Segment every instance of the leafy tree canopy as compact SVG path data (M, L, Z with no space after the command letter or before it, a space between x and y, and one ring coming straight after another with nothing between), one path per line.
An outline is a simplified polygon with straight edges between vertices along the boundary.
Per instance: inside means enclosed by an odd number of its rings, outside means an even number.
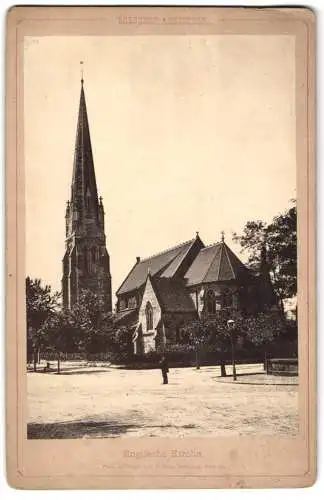
M225 318L221 316L215 316L211 317L204 317L189 323L184 326L182 330L182 334L189 344L199 346L213 345L218 350L223 350L229 347L230 339L227 323Z
M58 308L60 295L58 292L52 293L51 287L42 283L40 279L32 279L28 276L26 279L26 304L27 326L37 330L40 328L43 323L52 312Z
M44 326L48 319L58 310L60 294L57 292L53 293L50 286L42 283L40 279L32 279L28 276L25 281L26 291L26 309L27 331L27 347L29 351L32 349L37 349L47 343L47 340L44 335Z
M235 327L237 334L242 336L243 339L250 342L256 346L269 345L281 334L286 330L286 324L282 316L276 312L257 313L257 315L239 318L235 321Z
M236 341L240 338L243 341L247 341L256 346L267 345L274 341L277 336L284 332L287 326L281 315L276 312L268 312L246 317L236 317L234 325L234 330ZM212 345L221 351L229 348L231 340L231 333L227 324L226 318L218 315L213 317L206 317L188 324L184 326L183 331L187 338L189 343L207 345Z
M272 282L277 296L282 300L296 295L297 291L297 219L296 200L292 200L293 205L283 213L273 218L272 222L268 224L260 220L247 222L241 235L234 233L233 240L241 245L242 251L246 251L248 255L248 265L255 270L259 270L261 263L261 250L264 245L266 249L267 262Z
M81 290L81 292L78 303L76 303L70 312L70 321L79 332L79 349L83 350L87 353L101 352L107 350L110 340L114 330L112 315L103 313L104 308L103 297L100 293L96 293L88 289Z

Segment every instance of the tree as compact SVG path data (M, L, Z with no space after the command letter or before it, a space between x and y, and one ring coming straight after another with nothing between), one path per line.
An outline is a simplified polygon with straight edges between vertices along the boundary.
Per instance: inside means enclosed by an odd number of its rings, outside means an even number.
M272 223L268 227L266 238L268 242L268 258L271 265L272 276L275 288L281 300L296 295L297 291L297 217L296 204L283 214L274 218Z
M94 329L98 329L103 321L104 315L104 304L103 295L88 289L82 289L78 302L74 306L72 310L75 314L79 314L87 323L90 328Z
M236 323L236 330L244 339L244 341L252 344L257 347L262 347L264 351L265 369L267 369L267 362L270 346L286 329L286 323L283 319L283 317L276 312L268 312L266 313L260 313L254 316L237 318Z
M36 372L37 354L39 350L46 342L46 338L44 338L44 331L42 328L45 322L52 313L58 308L60 295L58 292L52 293L51 287L48 285L43 285L40 279L32 279L28 276L25 283L26 287L26 310L27 332L27 353L33 352L34 368Z
M188 342L199 347L198 356L197 367L200 367L200 357L201 351L205 348L209 348L218 353L220 357L221 376L226 376L225 360L231 349L232 334L233 336L234 345L239 342L243 344L263 348L266 361L269 349L274 340L286 330L286 324L281 315L275 312L269 312L267 313L260 313L254 316L240 316L235 318L234 328L230 332L227 322L227 317L220 314L216 316L204 317L188 324L183 327L183 333L187 336Z
M196 368L199 369L201 361L201 356L203 349L209 347L220 354L221 375L226 377L225 360L225 356L230 347L230 338L229 331L227 327L226 318L221 315L210 317L203 317L187 324L183 328L182 333L187 339L188 343L195 346L196 352Z
M60 362L62 353L65 352L76 351L80 337L80 331L78 323L75 322L73 314L68 310L65 309L57 311L53 311L46 319L42 326L42 331L47 341L46 346L49 350L55 350L57 361L57 373L60 373Z
M215 351L219 353L220 357L221 375L222 377L226 376L226 369L225 360L231 348L231 333L229 330L227 323L227 315L218 314L217 316L213 317L207 318L205 322L205 328L209 333L208 340L208 344L212 346Z
M132 338L134 329L127 326L115 327L113 324L112 329L112 333L109 337L108 347L110 351L122 357L128 358L133 352L133 347Z
M240 243L242 247L242 251L247 251L248 255L248 265L255 270L259 270L261 263L261 250L264 245L266 249L267 262L272 283L275 291L280 301L281 306L283 309L283 299L293 297L297 292L297 218L296 201L292 200L293 206L283 213L273 218L272 222L268 224L260 220L247 222L241 235L234 233L233 240Z
M199 320L195 320L183 326L182 331L182 337L186 337L188 344L195 346L196 360L196 369L200 369L201 348L206 342L207 337L206 336L206 331L204 327L204 323Z
M233 234L233 241L238 243L242 246L242 251L247 251L248 257L247 264L252 270L257 271L259 270L261 263L261 249L266 237L267 231L267 224L259 219L255 221L248 221L244 227L243 232L240 236L236 233Z
M79 349L83 350L88 355L94 353L101 352L107 349L109 340L113 333L113 328L112 315L102 313L104 309L103 296L99 293L94 292L88 289L83 289L80 295L78 303L76 303L72 309L71 314L75 327L79 332Z

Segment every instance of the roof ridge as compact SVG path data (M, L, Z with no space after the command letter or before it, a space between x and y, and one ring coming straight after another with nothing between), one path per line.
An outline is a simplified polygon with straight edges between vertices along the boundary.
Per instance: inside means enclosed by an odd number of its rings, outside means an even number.
M204 275L203 280L202 278L202 282L204 281L206 277L214 262L216 258L216 256L215 254L205 274ZM218 274L219 276L219 272L218 270Z
M223 242L215 242L209 245L207 245L200 250L201 252L214 246L219 245Z
M197 233L197 237L195 239L189 240L187 244L190 242L191 243L188 247L184 255L183 256L182 261L179 263L174 271L174 275L176 273L191 249L198 239L200 240L203 245L204 245ZM170 266L173 264L176 259L180 254L179 252L171 263ZM165 271L166 272L169 267L168 265L167 268L163 271L163 275Z
M175 246L169 248L163 251L157 253L145 258L140 260L139 264L146 261L151 259L160 255L162 255L170 251L175 250L187 244L191 243L195 241L195 238L194 238L179 244Z
M228 255L228 251L229 251L237 262L246 269L249 270L249 269L245 263L235 254L231 248L226 245L226 249L227 255ZM230 259L230 257L228 256L229 257L229 261Z
M224 241L223 244L224 242L224 248L226 255L228 261L231 268L234 279L236 279L236 274L232 265L231 260L228 253L227 248L227 246ZM220 273L220 269L219 267L219 271ZM219 278L219 275L218 276Z

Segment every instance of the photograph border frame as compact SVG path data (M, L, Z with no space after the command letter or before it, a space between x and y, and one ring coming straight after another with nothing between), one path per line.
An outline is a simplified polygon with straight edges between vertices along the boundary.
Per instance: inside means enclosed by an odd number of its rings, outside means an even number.
M316 212L315 181L315 14L308 8L250 8L200 7L13 7L7 15L6 94L6 326L6 422L7 444L7 477L10 485L18 488L43 489L162 488L217 488L296 487L309 486L314 483L316 475L316 393L315 304L315 216ZM102 475L94 475L87 460L81 468L77 460L79 451L76 441L72 457L81 475L47 474L38 474L46 464L40 460L44 443L27 440L23 424L26 420L26 406L22 402L26 396L25 351L25 326L24 263L25 248L24 233L24 168L23 145L23 85L22 39L25 34L39 36L40 31L50 33L54 26L58 34L102 33L108 30L113 36L126 31L131 35L156 29L163 34L175 31L182 35L193 29L202 34L229 23L228 34L235 33L238 17L253 29L257 24L264 22L287 33L295 32L296 40L297 83L296 88L298 236L298 318L300 331L308 331L308 336L299 336L301 440L289 439L269 442L265 439L238 438L243 446L252 450L252 457L247 462L249 473L241 475L237 473L238 451L232 443L225 452L231 465L225 468L222 475L192 475L189 469L178 476L168 474L145 476L139 468L136 473L113 475L100 463ZM150 16L153 8L155 16L177 16L180 23L167 26L144 24L117 24L121 13L136 18ZM300 463L290 463L291 471L281 475L271 473L267 476L257 474L256 465L261 461L265 467L270 457L281 457L280 464L287 468L287 457L299 454ZM84 441L82 445L88 454L99 453L102 458L106 452L107 441L96 440L95 447ZM182 22L181 19L206 18L206 23ZM204 460L219 463L205 453ZM71 440L62 440L71 446ZM34 459L31 448L37 453ZM50 440L52 447L58 444ZM256 439L260 443L254 448Z

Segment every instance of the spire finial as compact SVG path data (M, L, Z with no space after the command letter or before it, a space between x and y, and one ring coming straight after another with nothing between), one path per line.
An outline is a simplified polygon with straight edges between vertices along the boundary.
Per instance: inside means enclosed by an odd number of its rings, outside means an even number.
M80 61L81 78L81 83L83 86L84 80L83 75L84 77L83 71L83 67L84 61Z
M198 239L199 235L199 231L196 231L196 236Z
M224 242L225 240L225 233L223 229L221 232L221 241Z

